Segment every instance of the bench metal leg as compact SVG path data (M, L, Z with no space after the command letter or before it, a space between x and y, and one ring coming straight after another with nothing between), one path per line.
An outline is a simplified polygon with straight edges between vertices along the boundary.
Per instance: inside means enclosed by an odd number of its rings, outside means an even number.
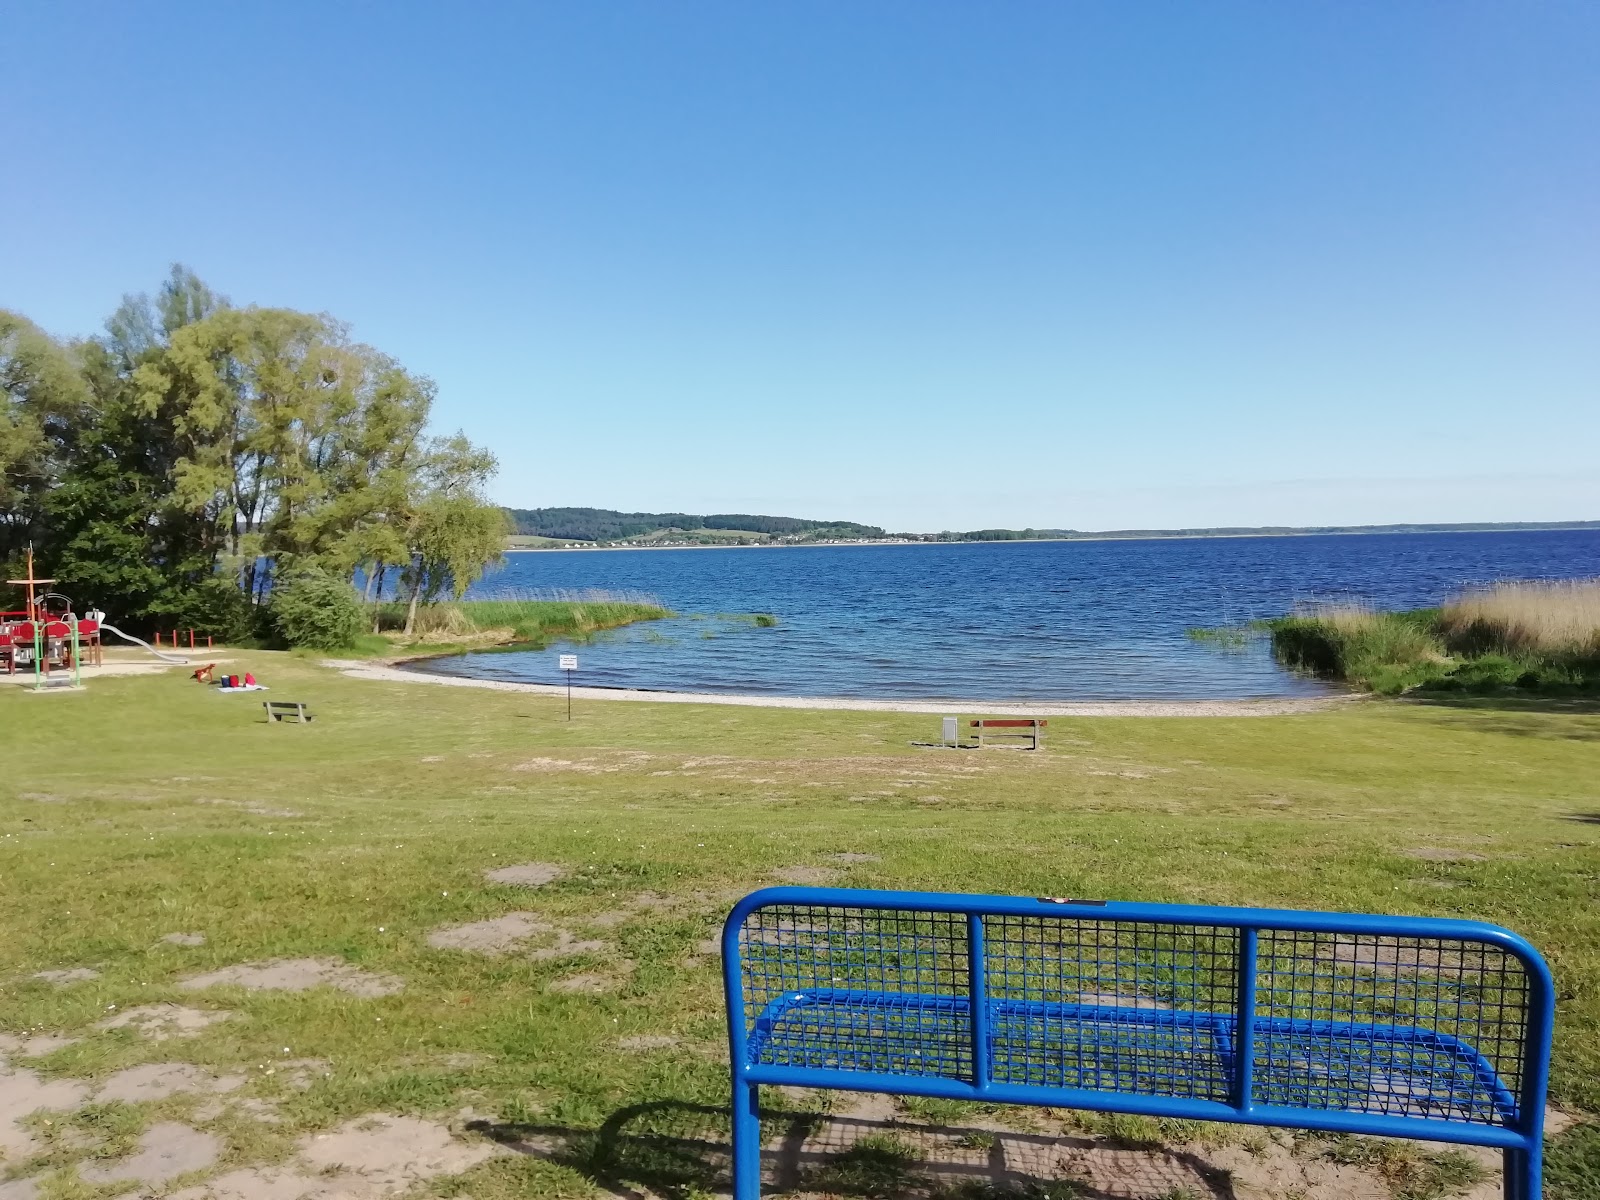
M732 1200L758 1200L760 1192L761 1150L758 1085L746 1084L736 1079L734 1083L734 1102L732 1108Z
M1503 1195L1506 1200L1540 1200L1542 1193L1542 1148L1531 1150L1506 1149L1503 1153Z

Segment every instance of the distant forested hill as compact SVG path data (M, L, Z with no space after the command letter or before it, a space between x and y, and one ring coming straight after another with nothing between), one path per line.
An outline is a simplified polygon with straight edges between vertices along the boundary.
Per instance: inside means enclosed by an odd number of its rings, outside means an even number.
M883 529L852 522L813 520L773 516L739 514L629 513L591 508L540 508L536 509L507 509L518 535L584 541L615 541L647 536L661 531L729 530L781 537L823 532L842 538L883 538Z
M1314 534L1372 534L1600 528L1598 521L1505 523L1403 524L1360 526L1284 527L1225 527L1174 529L1129 529L1092 532L1061 528L986 529L932 533L885 533L884 529L854 522L743 514L629 513L591 508L507 509L517 536L595 543L692 544L744 544L871 540L946 542L1278 536Z

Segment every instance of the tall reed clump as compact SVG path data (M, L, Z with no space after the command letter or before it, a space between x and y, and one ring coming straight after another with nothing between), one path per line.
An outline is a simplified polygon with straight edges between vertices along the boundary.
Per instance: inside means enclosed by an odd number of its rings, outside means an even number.
M1442 643L1432 629L1433 610L1390 614L1354 605L1313 606L1293 615L1270 622L1274 656L1292 669L1347 682L1384 694L1396 694L1435 678L1449 661Z
M471 641L492 634L503 640L540 644L559 638L580 638L597 631L673 615L658 600L645 594L589 591L565 593L504 593L491 598L435 603L418 610L414 635L419 642ZM379 614L380 627L397 628L404 624L404 604L387 604Z
M1386 613L1356 606L1316 606L1270 623L1274 655L1292 668L1390 695L1413 689L1488 692L1511 689L1564 693L1600 690L1600 579L1550 582L1504 582L1468 590L1438 609Z
M1440 610L1438 625L1451 649L1470 654L1534 655L1588 659L1600 657L1600 579L1502 583L1468 590Z

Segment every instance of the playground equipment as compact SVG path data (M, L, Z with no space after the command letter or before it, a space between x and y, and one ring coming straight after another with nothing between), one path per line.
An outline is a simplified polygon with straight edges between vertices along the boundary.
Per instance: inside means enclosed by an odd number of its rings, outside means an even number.
M1551 973L1533 946L1504 928L1463 920L1060 899L787 887L754 892L734 906L721 936L733 1081L733 1199L758 1200L760 1184L759 1086L766 1084L937 1097L1433 1140L1502 1150L1506 1200L1538 1200L1554 1005Z
M19 667L33 667L36 691L59 685L51 677L54 672L71 672L70 687L81 687L81 671L86 655L89 665L103 666L102 632L140 646L162 660L184 665L187 659L162 653L143 641L125 633L105 621L105 614L92 607L82 618L74 612L72 599L58 592L35 590L56 580L36 576L32 548L27 549L27 578L5 581L26 588L25 608L0 613L0 657L8 674L15 674Z
M99 624L100 630L112 634L124 641L141 647L149 653L163 661L186 666L190 660L180 656L166 654L143 640L132 635L125 633L116 627L101 620Z
M69 597L53 592L38 593L35 589L56 581L36 576L31 546L28 553L26 578L6 581L26 588L25 609L0 613L0 654L4 659L8 674L14 674L19 666L32 666L35 677L35 690L42 690L51 683L52 670L71 671L70 687L79 686L83 651L87 648L93 661L100 662L99 621L77 618Z

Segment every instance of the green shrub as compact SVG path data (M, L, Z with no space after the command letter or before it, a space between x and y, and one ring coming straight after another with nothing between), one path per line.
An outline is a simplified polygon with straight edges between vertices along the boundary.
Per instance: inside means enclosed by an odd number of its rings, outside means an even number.
M168 598L166 603L158 603L140 617L138 624L160 630L194 631L199 638L211 636L224 643L236 645L249 642L260 636L259 621L261 614L232 578L213 576L191 588ZM111 613L110 622L129 628L117 618L126 614Z
M346 582L318 570L306 569L289 574L275 583L270 604L272 625L278 638L288 646L327 650L349 648L366 629L367 619L353 588Z

